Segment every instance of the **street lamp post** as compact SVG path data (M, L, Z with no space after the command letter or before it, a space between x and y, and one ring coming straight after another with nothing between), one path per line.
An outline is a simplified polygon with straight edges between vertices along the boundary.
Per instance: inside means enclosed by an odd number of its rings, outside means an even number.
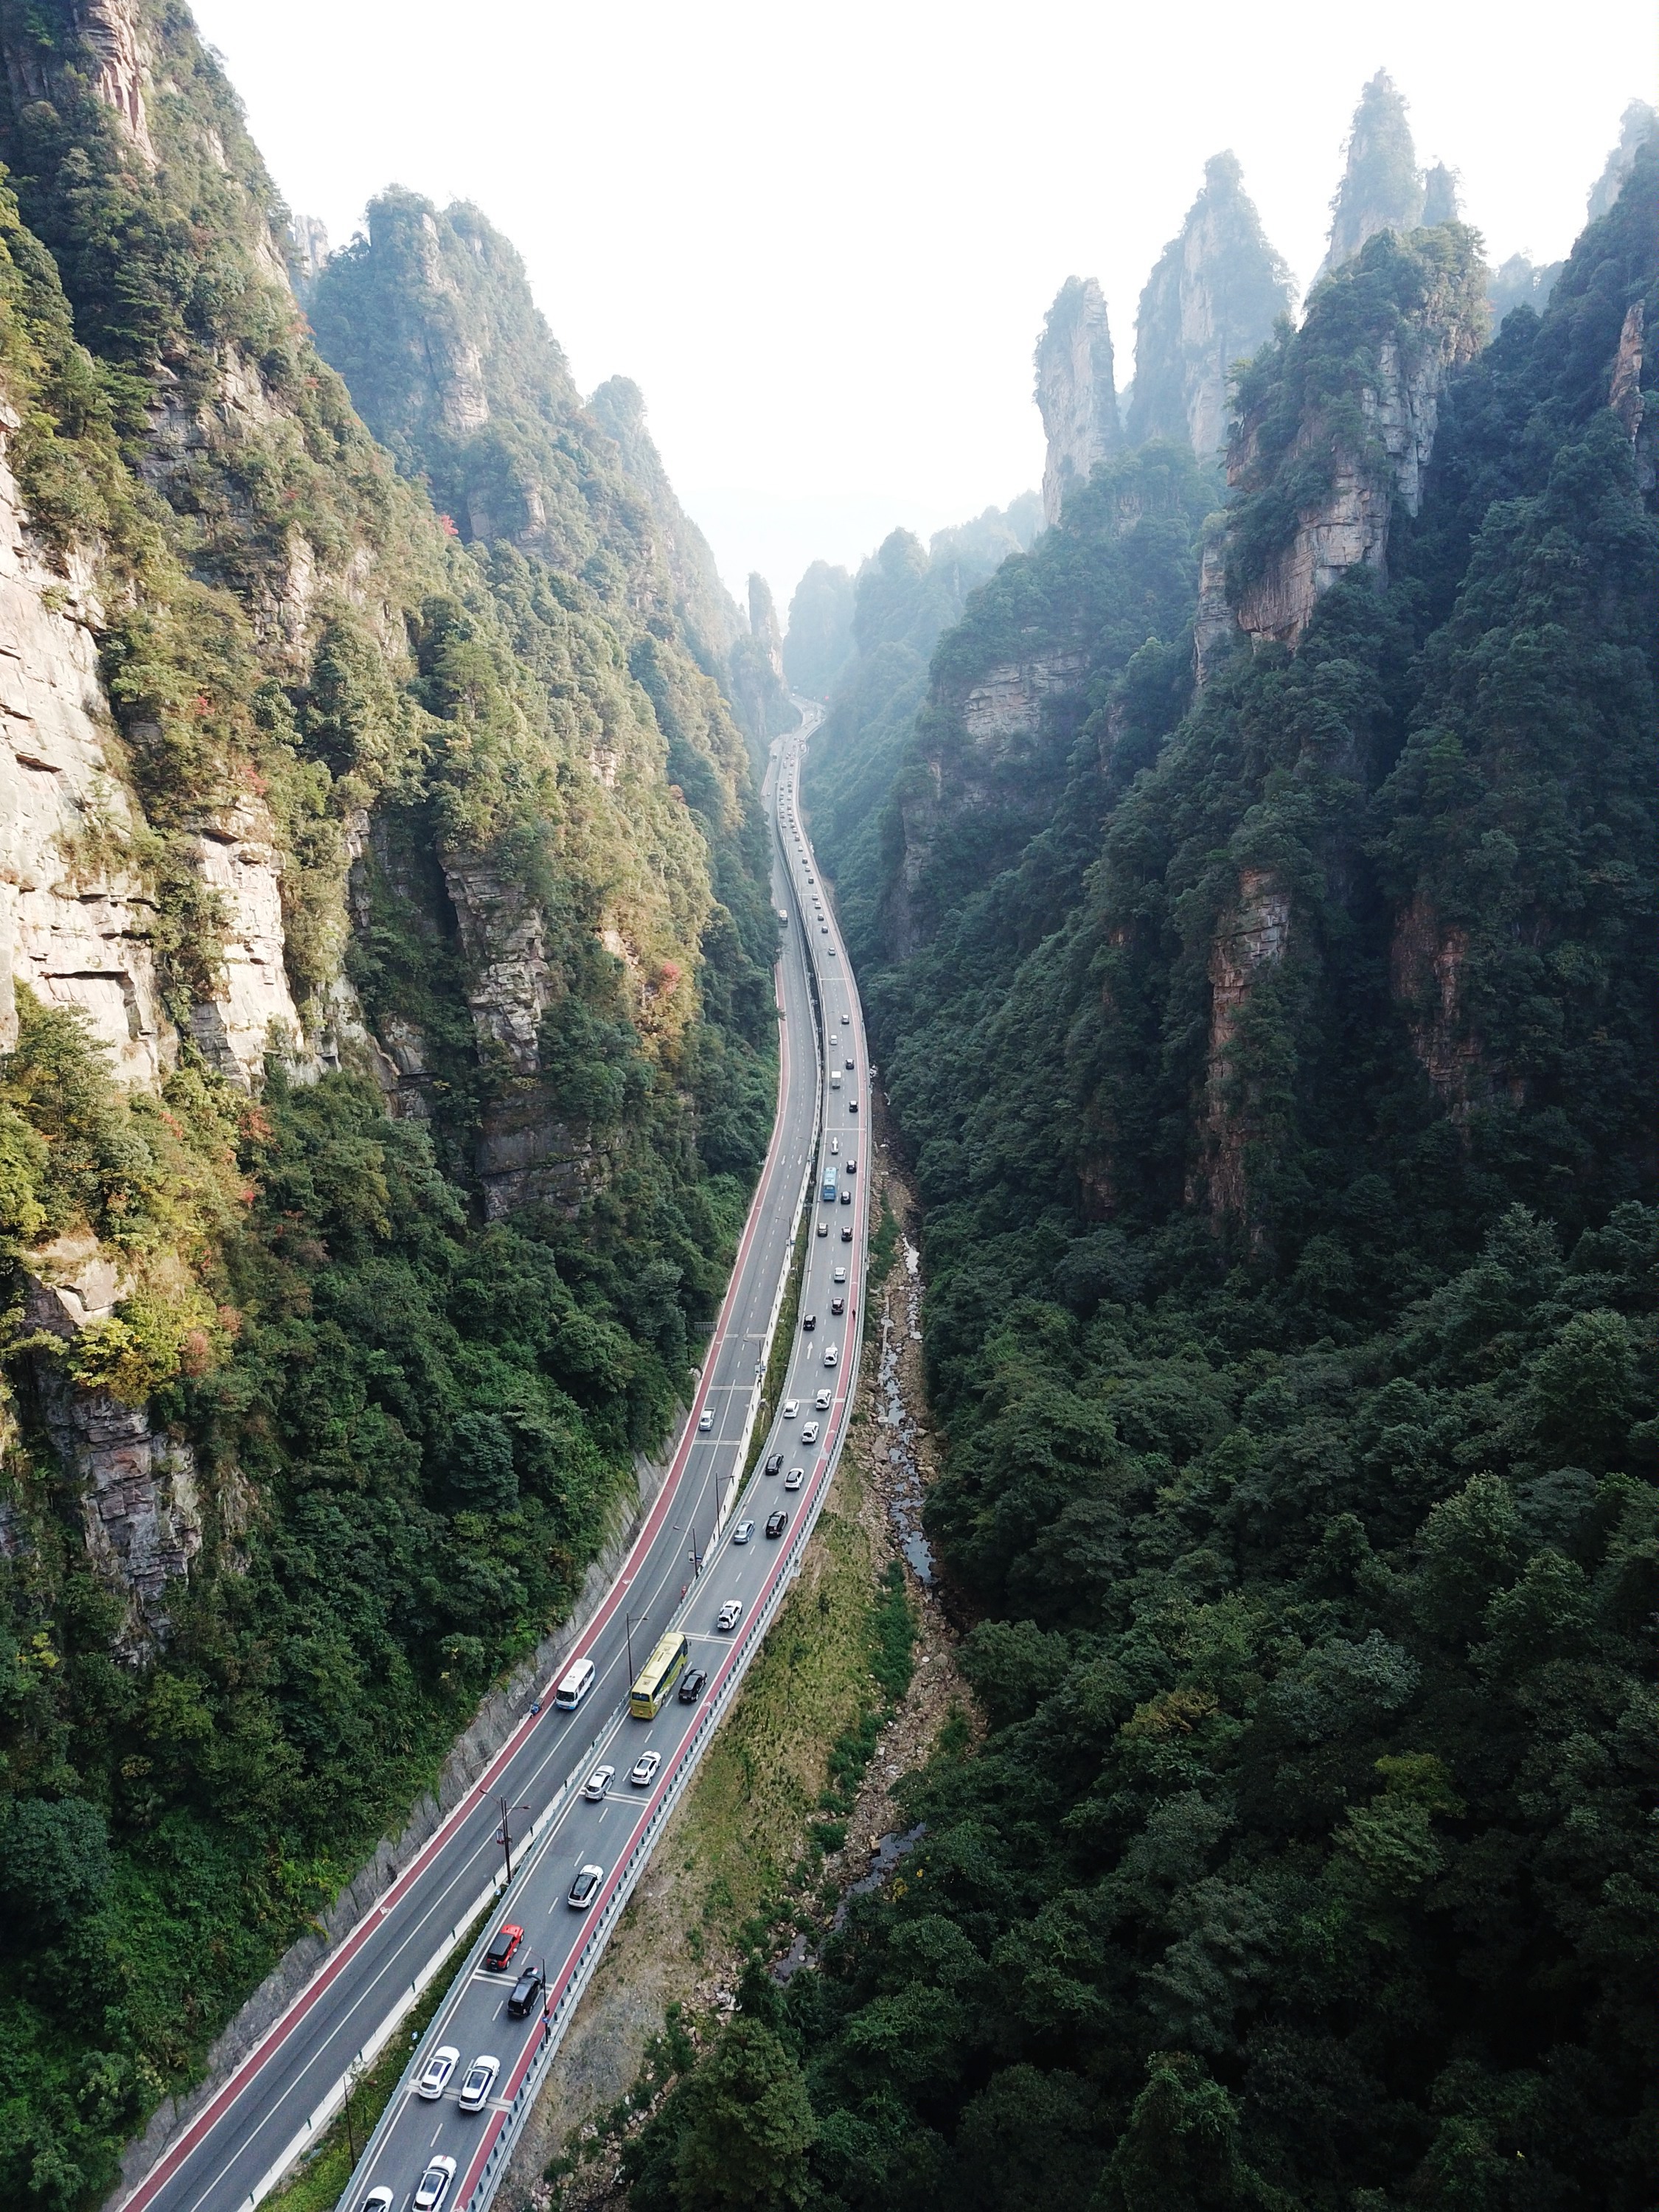
M507 1885L510 1886L513 1876L511 1853L512 1840L510 1828L510 1814L514 1812L529 1812L532 1808L528 1803L522 1803L510 1808L503 1796L497 1799L501 1814L501 1827L496 1839L503 1846Z

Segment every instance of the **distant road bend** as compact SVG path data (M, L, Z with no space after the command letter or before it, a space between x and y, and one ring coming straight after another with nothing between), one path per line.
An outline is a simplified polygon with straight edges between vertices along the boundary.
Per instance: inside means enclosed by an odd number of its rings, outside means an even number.
M251 2212L339 2109L348 2081L386 2044L434 1970L502 1881L499 1802L518 1808L512 1882L436 2012L340 2201L343 2212L407 2212L434 2160L447 2167L441 2212L483 2212L506 2170L511 2148L617 1919L798 1568L842 1443L857 1377L867 1232L867 1063L862 1018L842 943L797 816L800 750L820 717L808 708L800 731L774 743L765 793L775 831L773 896L788 920L776 973L781 1057L777 1121L691 1409L663 1489L603 1603L562 1666L591 1658L596 1682L576 1712L556 1710L548 1689L442 1825L121 2206L127 2212ZM796 1331L783 1398L799 1408L787 1422L777 1408L757 1467L739 1501L735 1492L804 1192L814 1218L799 1310L818 1316L814 1332ZM651 1722L628 1717L629 1674L667 1629L682 1629L708 1684L695 1704L672 1698ZM471 2062L487 2054L499 2064L482 2110L463 2113L457 2096ZM441 2097L422 2100L413 2086L432 2054L447 2046L459 2057ZM524 1966L544 1971L545 1992L524 2019L510 2018L506 2001ZM488 1939L508 1921L525 1931L506 1972L483 1966ZM602 1869L598 1890L585 1911L566 1902L582 1867ZM600 1764L616 1769L603 1798L587 1801L581 1784ZM629 1771L646 1751L660 1754L649 1784L632 1785ZM788 1516L782 1537L768 1540L763 1526L779 1510ZM716 1625L728 1602L742 1608L730 1632ZM835 1199L821 1198L830 1164L838 1170ZM732 1541L744 1519L757 1524L746 1543ZM762 1471L779 1454L784 1475Z

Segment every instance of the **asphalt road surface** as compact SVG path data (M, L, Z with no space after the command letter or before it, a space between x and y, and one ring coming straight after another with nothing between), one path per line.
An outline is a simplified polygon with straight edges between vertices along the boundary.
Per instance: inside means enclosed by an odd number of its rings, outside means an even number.
M863 1024L842 942L796 817L799 752L817 718L775 745L766 793L775 828L774 900L788 918L777 973L781 1059L778 1120L692 1408L665 1486L605 1601L565 1661L592 1658L596 1683L574 1714L556 1710L549 1695L523 1720L471 1791L126 2202L124 2212L235 2212L258 2201L300 2150L360 2053L379 2047L422 1970L471 1917L502 1860L501 1802L523 1848L489 1925L520 1924L525 1936L505 1972L471 1965L445 1997L417 2057L449 2045L459 2057L442 2096L428 2101L402 2083L341 2203L354 2211L382 2186L404 2212L432 2158L456 2160L442 2212L476 2212L492 2195L532 2065L594 1963L607 1911L653 1844L671 1785L677 1793L710 1730L697 1727L750 1656L744 1633L793 1569L844 1431L862 1312L868 1118ZM797 1329L784 1395L754 1477L722 1522L760 1378L759 1367L810 1164L812 1224L799 1309L817 1327ZM652 1723L627 1717L629 1677L670 1623L682 1626L708 1686L694 1705L672 1699ZM546 1998L523 2020L509 2019L505 2002L520 1970L533 1960L547 1975ZM461 2113L456 2099L468 2066L482 2054L500 2061L490 2095L478 2112ZM599 1892L585 1911L566 1902L582 1867L601 1869ZM602 1798L587 1801L581 1783L600 1764L617 1769ZM661 1755L652 1780L635 1785L629 1772L645 1752ZM834 1162L839 1187L834 1203L821 1201L824 1168ZM743 1608L734 1632L716 1626L728 1600ZM788 1516L780 1539L763 1533L775 1511ZM760 1471L776 1453L781 1474Z

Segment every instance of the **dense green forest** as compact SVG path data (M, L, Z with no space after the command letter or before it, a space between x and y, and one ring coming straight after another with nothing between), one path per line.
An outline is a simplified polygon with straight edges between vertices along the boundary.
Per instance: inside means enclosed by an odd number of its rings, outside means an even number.
M139 985L153 961L164 1018L157 1086L128 1085L76 1007L16 988L15 1041L0 1060L0 1282L5 1320L0 1494L0 2201L68 2212L103 2196L124 2141L197 2071L213 2034L421 1793L490 1681L562 1616L668 1421L719 1297L774 1110L773 920L752 757L732 704L746 631L660 469L635 389L618 380L583 406L507 243L473 215L392 193L311 301L321 352L289 289L283 211L220 68L173 0L133 15L149 73L124 93L71 0L0 7L0 382L44 623L87 605L116 810L57 854L8 850L36 874L132 885ZM202 866L228 821L255 823L280 896L283 1004L262 1086L209 1048L238 915ZM46 1293L52 1239L110 1269L113 1309L72 1328ZM135 1497L134 1527L161 1530L160 1563L140 1572L99 1519Z
M1655 2152L1655 1461L1654 859L1659 781L1653 365L1632 369L1630 337L1659 313L1659 148L1650 139L1622 192L1582 236L1541 316L1522 305L1470 358L1479 242L1457 226L1370 236L1243 373L1235 401L1249 436L1220 537L1191 460L1158 447L1107 461L1054 527L977 592L907 692L878 686L879 647L847 662L807 781L813 831L860 961L885 1085L926 1202L926 1357L948 1458L927 1520L969 1630L963 1655L988 1733L969 1756L964 1727L903 1788L924 1841L783 1990L756 1962L734 2021L659 2106L629 2154L636 2212L721 2206L1031 2208L1632 2212L1651 2202ZM1395 505L1386 554L1325 592L1297 642L1192 650L1206 545L1238 604L1340 485L1334 456L1380 471L1360 395L1433 324L1453 356L1421 507ZM1028 676L1066 651L1063 699Z

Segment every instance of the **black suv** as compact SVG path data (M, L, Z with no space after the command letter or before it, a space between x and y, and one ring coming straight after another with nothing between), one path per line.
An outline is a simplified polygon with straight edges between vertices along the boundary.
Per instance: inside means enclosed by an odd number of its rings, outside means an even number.
M788 1516L786 1511L780 1510L772 1513L768 1518L765 1524L765 1534L768 1538L775 1539L781 1537L787 1525Z
M689 1671L682 1677L678 1693L679 1701L689 1705L696 1701L701 1695L707 1680L706 1670L695 1668Z
M507 2008L511 2018L522 2019L534 2008L544 1987L544 1973L540 1965L531 1965L522 1972L507 1999Z

